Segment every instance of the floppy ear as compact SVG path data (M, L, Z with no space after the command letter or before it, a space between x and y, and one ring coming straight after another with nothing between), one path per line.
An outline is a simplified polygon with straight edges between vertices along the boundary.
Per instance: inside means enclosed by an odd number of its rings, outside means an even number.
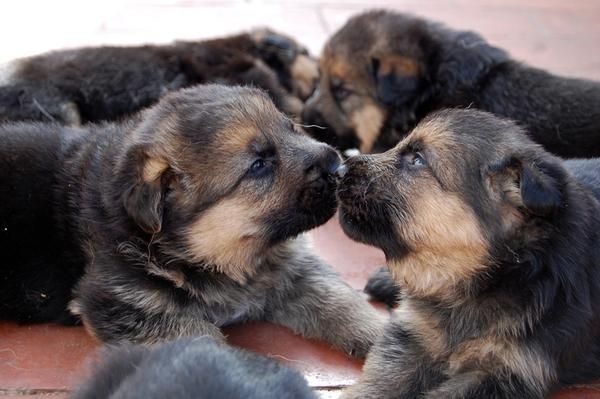
M160 232L162 227L163 201L166 183L165 177L170 165L164 159L151 156L143 146L137 146L128 151L126 160L121 166L121 178L125 180L125 190L122 197L124 208L131 219L145 232L151 234Z
M446 95L457 95L475 90L482 77L496 65L509 59L506 52L487 43L482 37L475 33L467 31L453 32L447 30L444 34L438 68L435 80L446 89Z
M419 64L414 59L397 55L387 55L380 57L375 57L371 58L370 72L375 83L377 96L380 101L386 105L396 105L406 103L414 97L417 91L420 77Z
M563 170L555 164L543 161L531 162L525 162L511 156L490 168L490 177L494 188L504 195L506 200L516 206L525 208L532 214L543 217L552 216L560 207L563 199L561 190Z

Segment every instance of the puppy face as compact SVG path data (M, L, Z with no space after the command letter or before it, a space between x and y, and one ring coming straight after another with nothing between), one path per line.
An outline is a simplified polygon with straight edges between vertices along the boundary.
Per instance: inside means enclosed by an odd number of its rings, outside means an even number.
M545 223L550 223L561 203L562 166L556 160L527 139L516 125L483 112L471 110L447 110L426 119L393 149L379 155L352 157L347 162L348 170L342 181L339 191L341 223L346 233L355 239L383 249L395 279L415 295L430 296L453 295L452 288L467 284L499 261L510 257L544 237Z
M138 144L132 148L136 172L134 186L126 192L125 203L131 218L145 231L156 236L154 240L168 256L225 273L241 282L276 244L323 223L334 214L336 207L334 174L340 163L338 154L331 148L297 131L288 118L278 112L265 93L258 90L210 85L201 86L169 95L146 114L135 139Z
M358 148L363 152L371 152L391 147L397 143L399 137L381 137L381 130L390 128L391 116L413 120L412 107L425 83L425 68L421 37L423 21L379 11L364 14L352 19L326 43L320 59L320 81L317 89L307 103L303 112L303 122L308 125L318 125L309 131L318 139L334 144L341 149ZM391 115L391 106L405 108L405 115Z

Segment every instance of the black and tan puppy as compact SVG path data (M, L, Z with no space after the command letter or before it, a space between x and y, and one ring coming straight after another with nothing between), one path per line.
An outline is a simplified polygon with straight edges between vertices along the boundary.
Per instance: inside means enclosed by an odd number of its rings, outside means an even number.
M340 163L338 154L330 147L296 131L291 121L277 110L264 91L207 84L169 94L155 106L123 124L90 125L83 131L67 129L54 124L7 124L0 126L0 249L3 259L0 293L0 317L25 321L68 321L67 303L71 298L71 286L78 281L70 309L80 317L91 333L103 342L156 342L181 336L207 334L222 339L221 326L252 320L264 320L283 325L304 336L322 339L357 356L364 355L382 328L383 320L368 303L308 248L302 233L325 222L336 212L335 173Z
M478 110L448 110L427 118L394 148L380 155L353 157L347 163L348 169L339 189L341 224L353 239L383 248L392 274L403 291L396 316L370 352L360 381L345 393L344 398L542 398L564 385L584 382L600 377L600 208L597 177L589 180L588 168L599 170L600 161L596 160L567 165L529 140L521 129L511 122Z
M122 118L153 104L166 92L201 83L211 83L253 85L265 89L279 108L290 115L299 115L303 101L311 94L318 75L317 65L304 48L292 39L269 30L258 30L253 32L212 40L192 42L177 42L171 45L151 45L131 47L95 47L58 51L13 61L0 68L0 120L23 120L56 121L74 125Z
M304 123L321 127L310 130L316 138L338 145L339 149L358 148L364 153L384 151L394 146L414 125L431 111L447 107L474 107L513 119L526 128L531 138L553 153L568 157L600 156L600 83L586 80L562 78L512 60L506 52L490 45L476 33L449 29L437 23L398 13L386 11L372 11L354 17L326 43L320 61L321 74L319 87L308 101L303 114Z
M73 394L73 399L116 399L120 398L159 399L168 398L191 399L279 399L283 398L296 399L317 399L316 395L309 387L300 373L279 364L275 361L256 354L217 344L207 336L192 338L183 338L152 349L146 346L126 345L105 349L92 377Z

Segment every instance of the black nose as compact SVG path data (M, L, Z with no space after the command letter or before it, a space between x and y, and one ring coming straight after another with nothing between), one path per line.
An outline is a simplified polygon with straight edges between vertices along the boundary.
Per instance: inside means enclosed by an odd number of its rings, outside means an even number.
M310 179L335 175L342 162L340 155L330 146L323 144L319 144L321 150L310 160L306 170L307 174L310 175Z
M363 155L358 155L347 158L343 166L342 170L337 172L338 175L345 180L356 180L357 175L363 177L367 176L369 168L369 156Z

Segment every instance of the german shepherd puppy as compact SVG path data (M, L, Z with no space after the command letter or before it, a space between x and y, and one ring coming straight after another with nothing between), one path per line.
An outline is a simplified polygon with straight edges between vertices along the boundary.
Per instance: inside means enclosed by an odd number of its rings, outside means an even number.
M257 30L252 32L213 40L190 42L176 42L170 45L153 45L126 47L95 47L58 51L13 61L0 68L0 120L22 120L55 121L71 125L108 120L120 119L155 103L164 93L200 83L211 83L253 85L265 89L279 108L290 115L300 115L303 100L312 93L318 74L316 61L309 57L306 49L289 37L267 30Z
M283 325L304 336L321 339L358 356L364 356L385 322L358 293L309 249L302 233L327 221L336 212L336 171L341 161L334 149L295 130L293 123L277 110L263 90L206 84L166 95L156 106L121 124L89 125L83 130L74 130L54 124L7 124L0 126L0 235L0 249L4 257L0 290L0 318L36 322L71 322L66 303L96 338L108 343L129 342L151 343L183 336L208 334L223 340L219 327L249 320L264 320ZM77 283L73 296L70 289Z
M394 148L380 155L351 157L339 190L341 224L350 238L382 248L394 279L401 286L402 296L396 316L368 355L362 379L345 393L344 398L541 398L566 385L585 382L600 378L600 200L598 175L591 181L584 169L600 170L600 160L582 161L569 171L564 162L535 145L516 124L479 110L445 110L425 119Z
M506 52L490 45L479 35L473 32L452 30L437 23L390 11L371 11L352 18L325 45L320 61L321 74L319 87L308 101L303 112L304 123L318 126L311 129L311 134L324 141L337 145L340 149L357 148L364 153L384 151L394 146L415 124L432 111L447 107L474 107L513 119L527 130L531 138L542 145L549 151L565 157L585 157L600 156L600 83L587 80L563 78L512 60Z
M159 399L168 398L191 399L215 399L219 398L236 399L318 399L301 374L266 357L218 344L207 336L191 338L183 338L152 349L146 346L124 345L105 349L102 354L102 360L97 363L93 376L75 392L72 399L115 399L120 398Z

